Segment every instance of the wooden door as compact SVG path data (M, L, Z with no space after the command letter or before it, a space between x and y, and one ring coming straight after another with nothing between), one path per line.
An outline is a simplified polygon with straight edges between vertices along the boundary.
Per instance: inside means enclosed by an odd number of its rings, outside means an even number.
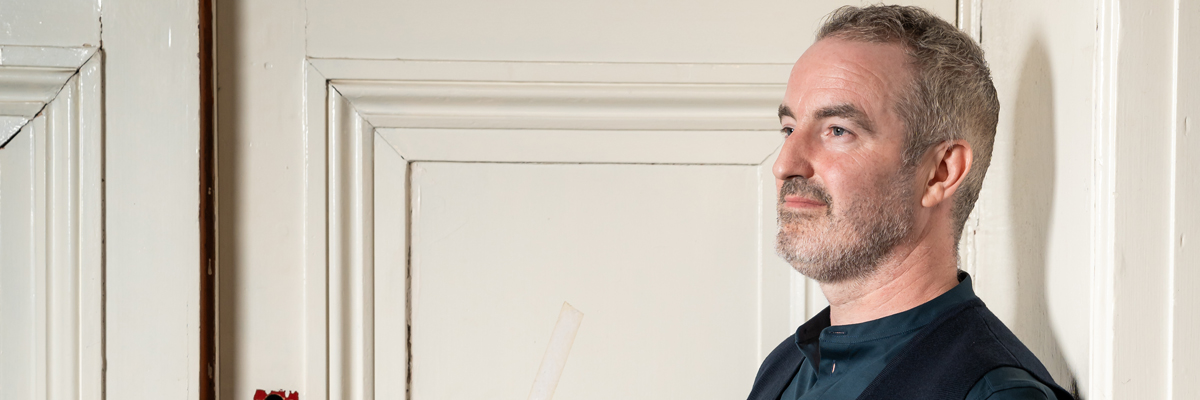
M199 283L201 259L198 252L199 90L198 2L152 2L117 0L0 0L0 335L0 399L198 398L205 364L199 356Z
M102 177L102 54L91 47L12 45L0 43L0 392L7 398L38 399L102 399L103 374ZM59 31L32 38L48 41L65 36ZM64 34L88 37L85 26L82 30Z
M774 255L775 197L770 165L781 142L775 113L791 63L810 43L820 18L839 5L834 2L660 2L503 4L486 2L402 3L364 0L229 4L218 12L218 58L222 191L220 380L222 396L245 397L260 389L298 391L303 399L527 397L562 302L569 302L585 314L556 395L560 398L737 398L747 394L760 360L816 308L804 281ZM925 4L953 21L957 3L932 0ZM781 24L780 12L795 16Z

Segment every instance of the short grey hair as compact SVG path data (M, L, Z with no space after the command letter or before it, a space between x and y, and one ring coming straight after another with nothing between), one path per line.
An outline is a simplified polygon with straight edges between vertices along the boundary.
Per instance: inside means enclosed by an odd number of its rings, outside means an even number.
M989 166L999 113L999 102L982 49L965 33L924 9L910 6L875 5L861 8L850 6L841 7L828 16L817 34L817 40L829 38L876 43L897 43L902 45L911 59L915 79L900 97L896 110L905 124L906 142L903 157L907 166L914 166L930 148L947 141L965 139L973 151L973 163L955 197L952 212L954 238L960 237L966 221L978 198L986 172Z

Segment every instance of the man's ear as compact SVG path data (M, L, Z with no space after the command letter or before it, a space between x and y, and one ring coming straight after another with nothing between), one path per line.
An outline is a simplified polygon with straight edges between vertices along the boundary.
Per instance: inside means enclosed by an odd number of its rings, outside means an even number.
M964 140L951 140L940 144L931 149L926 158L922 164L930 167L923 187L922 206L929 208L936 206L953 197L960 185L964 182L971 165L973 155L969 144Z

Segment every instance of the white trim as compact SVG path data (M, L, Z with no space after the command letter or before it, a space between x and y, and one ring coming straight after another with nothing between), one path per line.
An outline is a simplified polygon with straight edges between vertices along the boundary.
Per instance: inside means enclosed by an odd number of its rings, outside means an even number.
M1200 68L1200 44L1196 40L1200 27L1200 5L1195 2L1175 1L1176 23L1175 76L1174 82L1175 112L1173 132L1173 200L1172 213L1173 230L1170 249L1172 258L1170 331L1171 345L1169 352L1170 382L1168 386L1169 399L1192 399L1200 397L1200 382L1194 378L1200 370L1200 346L1190 340L1200 329L1200 297L1193 288L1200 286L1200 264L1195 241L1200 235L1200 214L1194 206L1200 201L1200 181L1194 178L1194 171L1200 169L1200 146L1194 126L1200 113L1200 81L1193 72Z
M751 84L699 83L688 84L559 82L555 83L431 81L356 81L334 80L333 84L337 91L347 98L364 118L378 128L458 128L612 130L777 130L778 122L775 112L784 90L783 84Z
M48 357L48 348L50 342L48 324L48 263L47 222L50 212L47 199L50 173L47 171L48 135L37 134L33 132L48 132L46 118L42 116L35 119L27 126L31 126L34 145L34 198L36 202L33 218L34 241L34 299L33 303L34 313L34 358L35 378L34 399L48 398L50 377Z
M80 360L80 400L101 400L105 398L105 359L106 355L104 342L105 320L104 309L105 305L104 220L104 162L103 73L102 68L104 53L98 52L79 69L77 118L79 131L77 148L79 191L78 231L80 280L79 286L80 300Z
M77 69L91 58L98 50L94 47L57 47L10 45L0 45L0 66L17 66L51 68L60 68Z
M792 64L715 64L554 62L467 61L332 59L313 58L308 62L329 80L420 81L503 82L580 82L603 83L692 83L703 82L737 84L759 84L776 85L786 81Z
M374 390L373 304L374 219L373 215L374 127L362 119L346 99L332 91L329 97L328 178L328 225L329 232L328 251L329 389L330 399L372 399Z
M78 78L71 78L61 94L46 109L46 195L47 213L45 223L46 228L47 336L47 398L79 398L80 322L78 318L80 314L80 239L77 231L79 220L79 152Z
M965 32L978 43L982 43L982 0L958 0L957 15L956 22L959 29Z
M304 130L305 165L304 176L305 191L304 208L305 219L304 226L305 276L304 283L305 319L305 397L314 400L325 400L329 398L328 311L328 267L327 192L327 135L330 129L327 125L328 97L332 92L323 76L312 65L306 65L303 93L305 119Z
M408 174L410 163L391 148L379 134L373 135L375 196L374 205L374 238L376 243L374 257L374 338L408 338L409 265L408 256L410 227L408 202L410 192ZM408 388L408 381L399 377L407 377L409 361L408 340L379 340L374 343L374 374L382 379L375 379L375 397L382 399L406 399Z
M33 143L31 147L16 148L11 151L32 151L32 171L17 173L30 173L33 208L28 220L34 234L30 238L33 255L31 265L7 265L6 268L30 268L32 272L30 283L32 321L5 321L28 324L34 342L28 344L33 356L31 364L22 366L32 370L33 398L103 399L104 363L103 157L102 72L100 57L96 56L83 65L79 73L69 76L43 110L21 129ZM0 158L8 155L0 150Z
M1092 231L1091 317L1088 385L1085 394L1094 400L1111 400L1114 387L1114 314L1115 290L1114 282L1115 264L1115 192L1116 161L1115 152L1119 41L1120 37L1120 13L1119 0L1096 0L1097 22L1093 83L1093 97L1095 101L1093 128L1093 184Z
M100 60L93 59L81 68L80 73L69 80L55 99L49 103L46 112L47 159L46 186L47 212L46 216L47 298L48 396L53 397L95 399L103 399L103 244L102 141L103 129Z
M51 101L56 97L65 84L97 50L93 48L73 48L0 45L0 146L2 146Z
M1178 179L1179 131L1179 114L1180 14L1180 0L1174 0L1172 8L1171 63L1170 117L1169 162L1168 230L1167 275L1166 354L1165 399L1175 400L1176 318L1176 303L1178 295L1176 288L1178 243L1176 239L1179 229L1179 223L1177 209L1178 188L1180 184Z

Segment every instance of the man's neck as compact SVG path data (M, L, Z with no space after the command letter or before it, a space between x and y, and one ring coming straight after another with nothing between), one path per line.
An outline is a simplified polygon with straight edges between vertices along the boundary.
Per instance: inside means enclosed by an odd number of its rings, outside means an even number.
M931 300L955 287L958 283L956 261L953 255L919 243L897 246L888 258L870 275L861 279L834 283L822 283L821 288L830 304L830 316L832 325L847 325L870 321L909 310Z

